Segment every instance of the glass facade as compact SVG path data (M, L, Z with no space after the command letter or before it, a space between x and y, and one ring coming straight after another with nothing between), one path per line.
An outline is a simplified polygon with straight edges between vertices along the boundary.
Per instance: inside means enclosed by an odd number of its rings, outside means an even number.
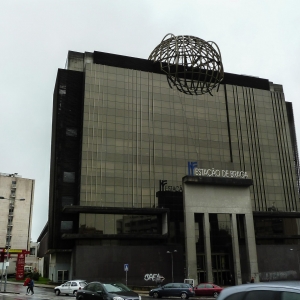
M164 267L163 273L167 274L168 266L163 257L169 250L176 249L181 255L181 263L188 259L185 242L187 234L184 220L183 177L190 174L192 163L201 169L229 170L247 172L248 178L253 180L250 193L254 221L256 244L265 247L275 244L297 244L299 240L298 211L298 200L299 165L291 103L285 102L282 88L264 79L225 73L225 80L212 95L187 95L170 88L165 75L160 73L150 61L99 52L89 53L70 52L68 59L68 69L58 71L54 95L49 206L49 249L67 249L77 254L88 245L103 252L108 245L107 256L114 250L116 257L121 258L124 252L122 247L132 247L134 253L141 254L140 262L148 261L136 246L151 250L151 266ZM231 212L225 211L224 203L217 203L217 209L205 216L205 230L210 227L210 244L211 252L207 252L204 236L204 212L201 207L195 214L196 258L198 280L204 282L212 270L213 280L221 284L233 284L233 238ZM246 233L245 214L236 214L236 229L240 251L242 275L247 273ZM114 270L109 259L104 258L99 264L107 265L106 270ZM210 255L211 262L208 268L206 253ZM74 265L80 261L73 257ZM136 260L136 255L132 255L132 262Z
M144 208L157 206L156 192L159 188L159 180L167 180L171 186L180 186L182 178L187 174L187 165L189 161L197 161L198 167L246 171L254 183L251 192L254 211L265 211L274 206L281 211L297 210L297 183L283 93L230 85L221 85L218 91L214 91L213 96L207 95L193 96L180 93L176 90L170 88L165 75L95 64L86 64L85 71L84 108L82 150L80 204L89 206L130 207Z

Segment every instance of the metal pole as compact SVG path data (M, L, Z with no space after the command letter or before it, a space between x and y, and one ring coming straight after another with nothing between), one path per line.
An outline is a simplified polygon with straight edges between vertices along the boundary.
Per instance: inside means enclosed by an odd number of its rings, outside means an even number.
M172 268L172 284L174 282L173 269L173 253L171 252Z
M5 278L4 288L4 292L6 292L7 276L8 271L9 255L10 242L11 234L9 235L7 234L7 244L6 261ZM9 208L8 219L9 220L10 213L10 209L12 205L12 203L13 203L11 199L9 201ZM8 234L9 232L9 230L8 229L10 225L9 222L8 220L7 232Z
M2 286L2 281L4 270L4 258L3 256L2 269L1 276L0 289L0 293L2 290L1 291Z

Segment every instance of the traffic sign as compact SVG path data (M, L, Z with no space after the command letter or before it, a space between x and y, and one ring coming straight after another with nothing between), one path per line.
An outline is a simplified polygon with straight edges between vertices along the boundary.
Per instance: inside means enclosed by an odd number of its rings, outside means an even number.
M129 264L124 264L124 270L125 272L129 271Z

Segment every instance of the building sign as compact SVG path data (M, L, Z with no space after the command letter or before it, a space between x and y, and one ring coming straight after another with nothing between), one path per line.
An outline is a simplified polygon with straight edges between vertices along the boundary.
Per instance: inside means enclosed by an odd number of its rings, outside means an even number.
M16 280L23 280L24 278L24 272L25 258L25 254L21 253L19 253L17 258L16 269Z
M248 176L247 172L241 171L223 170L213 169L215 168L209 169L205 169L195 168L194 170L195 176L217 177L238 178L242 178L244 179L248 178Z
M211 169L197 168L197 162L188 162L188 175L195 176L214 177L234 178L240 178L244 179L248 178L248 176L247 172L242 171L224 170L215 169L213 168Z
M26 254L30 254L30 251L29 251L22 249L9 249L8 252L11 254L16 254L21 253ZM6 248L0 248L0 252L7 252L7 250Z
M162 191L177 192L182 192L182 185L175 186L167 185L167 180L159 180L160 186L160 190L158 191Z

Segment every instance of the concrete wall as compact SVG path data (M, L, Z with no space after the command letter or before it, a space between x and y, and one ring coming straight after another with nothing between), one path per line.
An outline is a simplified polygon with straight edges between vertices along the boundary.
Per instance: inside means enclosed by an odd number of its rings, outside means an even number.
M300 280L300 264L299 266L300 258L300 248L295 245L276 245L276 247L273 245L257 245L257 253L259 269L259 276L261 281L293 280Z
M124 264L129 264L129 270L127 273L127 284L130 286L138 285L139 286L156 286L156 282L152 280L154 274L159 274L165 277L164 283L172 282L172 272L171 255L166 251L177 250L173 255L174 282L183 282L184 278L184 260L182 247L178 245L162 246L112 246L77 246L76 251L72 253L75 255L76 269L74 268L73 278L82 278L88 281L98 280L103 281L119 281L126 284L126 273L124 270Z
M247 181L224 178L210 178L194 176L186 176L183 180L184 210L186 241L186 267L189 272L189 277L194 279L197 284L197 262L196 251L195 224L194 217L195 213L200 213L204 214L204 238L206 262L207 278L209 282L213 281L212 271L210 238L209 219L209 214L230 214L232 217L232 239L234 255L235 281L238 285L242 283L241 265L240 261L236 222L236 214L243 214L245 217L245 228L247 251L247 259L249 266L249 272L248 277L254 276L259 282L258 273L257 259L251 200L249 186Z

